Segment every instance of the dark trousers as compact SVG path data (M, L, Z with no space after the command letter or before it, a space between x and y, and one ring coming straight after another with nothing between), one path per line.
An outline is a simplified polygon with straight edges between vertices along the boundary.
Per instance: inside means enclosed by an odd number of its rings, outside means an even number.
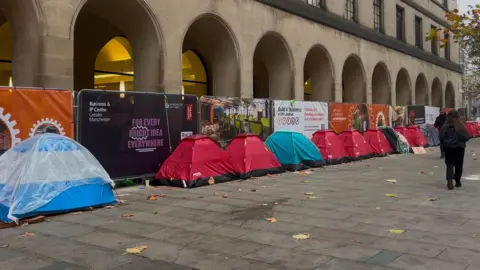
M447 180L451 180L460 181L462 176L463 170L463 165L465 152L465 148L456 148L448 149L450 148L445 148L444 150L445 154L446 174L446 178Z
M445 152L444 154L444 149L443 144L440 144L441 155L444 156Z

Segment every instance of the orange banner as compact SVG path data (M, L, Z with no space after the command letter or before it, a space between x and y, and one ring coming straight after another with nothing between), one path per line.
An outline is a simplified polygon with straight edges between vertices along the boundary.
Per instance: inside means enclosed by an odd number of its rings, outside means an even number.
M330 125L333 130L338 133L352 128L357 130L364 131L369 128L369 115L368 117L369 112L368 108L366 104L351 104L332 103L330 106Z
M369 124L370 124L369 128L375 129L380 126L388 126L390 125L389 116L389 106L387 105L375 104L369 104L368 107L369 115L370 119Z
M0 88L0 154L21 141L39 134L46 133L55 133L73 138L73 97L71 91L61 90L27 89L15 88Z

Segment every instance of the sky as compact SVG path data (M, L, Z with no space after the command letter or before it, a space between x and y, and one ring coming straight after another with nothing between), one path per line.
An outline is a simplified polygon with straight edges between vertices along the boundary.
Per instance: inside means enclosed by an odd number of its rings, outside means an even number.
M466 12L468 10L468 6L471 5L473 6L477 4L480 4L480 0L457 0L458 8L462 13Z

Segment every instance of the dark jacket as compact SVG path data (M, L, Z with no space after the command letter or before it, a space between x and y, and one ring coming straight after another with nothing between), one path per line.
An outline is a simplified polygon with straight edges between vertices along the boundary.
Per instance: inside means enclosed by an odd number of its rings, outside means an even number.
M447 118L446 114L440 114L436 119L434 124L434 128L435 127L440 129L442 126L443 128L444 123L446 122L446 118Z
M456 133L458 141L453 145L449 145L448 144L448 148L452 148L456 149L460 148L464 148L466 147L466 143L470 138L469 134L465 127L460 128L460 130L455 129L453 126L445 125L443 126L442 126L439 132L439 137L441 142L444 147L446 147L447 145L444 144L444 139L447 137L448 133L452 132Z

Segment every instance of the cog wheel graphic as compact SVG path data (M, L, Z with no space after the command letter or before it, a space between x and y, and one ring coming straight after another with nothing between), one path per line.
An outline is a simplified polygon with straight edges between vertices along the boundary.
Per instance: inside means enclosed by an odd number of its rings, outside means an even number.
M21 138L17 138L17 135L21 132L17 129L15 129L16 121L13 120L11 121L10 122L11 114L7 113L5 111L4 108L0 107L0 120L4 123L5 123L9 131L11 139L11 145L12 147L17 144L21 142Z
M65 134L64 129L60 123L53 119L45 118L36 122L30 130L29 135L29 137L31 137L35 136L37 131L39 131L40 128L44 128L45 126L49 127L53 127L56 128L58 134L64 136Z

